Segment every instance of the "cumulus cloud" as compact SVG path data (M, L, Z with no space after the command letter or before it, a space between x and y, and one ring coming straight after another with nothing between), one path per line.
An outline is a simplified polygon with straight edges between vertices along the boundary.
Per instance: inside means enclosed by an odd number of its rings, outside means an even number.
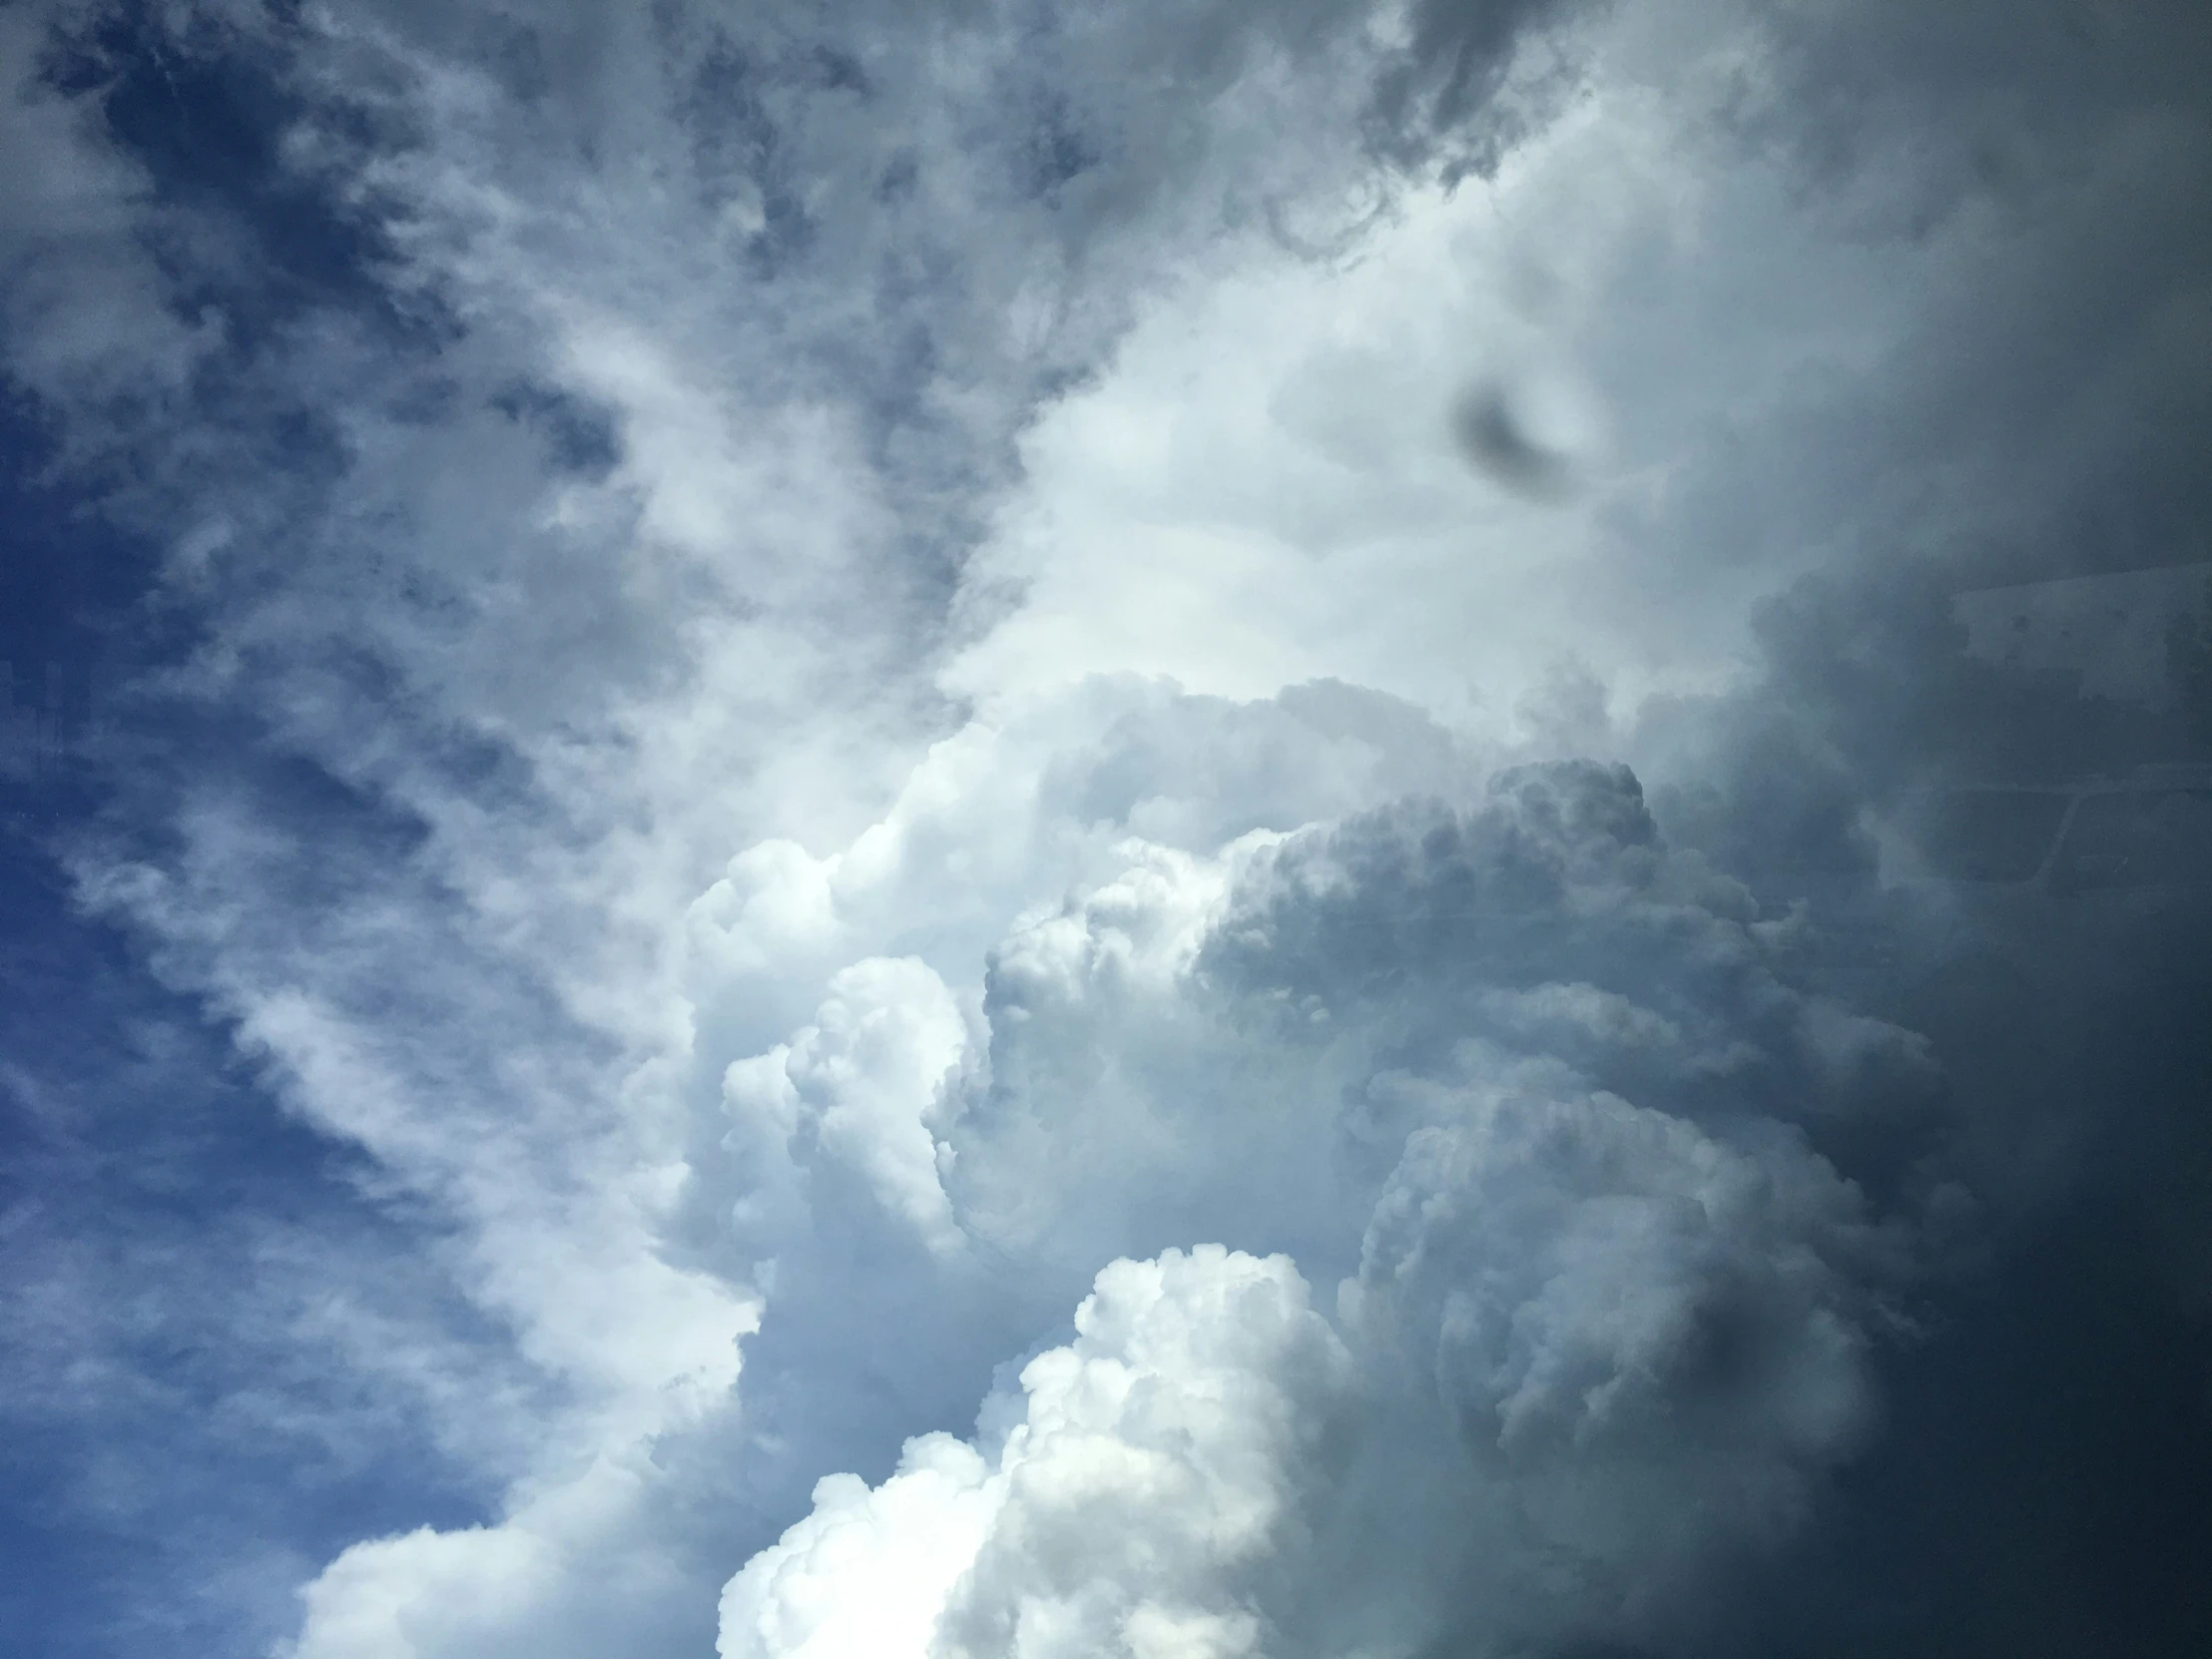
M1679 1589L1667 1576L1716 1546L1743 1547L1786 1531L1804 1513L1806 1477L1845 1454L1868 1422L1867 1345L1881 1318L1876 1292L1903 1267L1895 1245L1870 1224L1859 1195L1826 1164L1785 1139L1749 1151L1713 1141L1682 1121L1603 1094L1556 1099L1503 1092L1465 1104L1411 1136L1367 1232L1359 1275L1345 1287L1346 1318L1393 1361L1382 1374L1433 1391L1479 1466L1509 1486L1529 1545L1558 1576L1551 1588L1595 1619L1636 1616L1639 1600Z
M1919 1248L1774 1114L1884 1111L1897 1090L1925 1105L1934 1067L1914 1037L1838 1014L1776 972L1788 959L1740 886L1664 846L1625 771L1572 766L1505 774L1464 817L1417 803L1337 829L1249 838L1215 861L1130 842L1126 873L1018 926L993 955L972 1056L959 1067L916 1058L906 1072L936 1122L949 1219L979 1251L963 1270L1002 1281L996 1294L1040 1323L1101 1257L1121 1253L1077 1318L1078 1345L1028 1364L1026 1420L1002 1449L920 1438L882 1486L843 1476L817 1491L815 1514L745 1568L724 1599L726 1652L1056 1651L1402 1651L1448 1632L1484 1651L1569 1634L1647 1639L1686 1617L1726 1562L1787 1534L1873 1422L1872 1348L1898 1331ZM1061 1495L1026 1458L1064 1376L1081 1376L1134 1284L1191 1288L1285 1246L1311 1271L1344 1271L1340 1328L1304 1312L1321 1386L1302 1384L1298 1451L1266 1458L1253 1513L1297 1517L1284 1537L1210 1557L1182 1529L1244 1540L1182 1476L1146 1477L1141 1505L1079 1483ZM1161 1389L1227 1390L1180 1375L1223 1362L1147 1348ZM1337 1552L1403 1552L1370 1592ZM1269 1284L1305 1289L1288 1256L1267 1257ZM1186 1261L1170 1241L1197 1233L1226 1241ZM788 1109L762 1114L792 1146L805 1141ZM1237 1412L1249 1430L1282 1414L1279 1401ZM1326 1614L1299 1598L1316 1584L1334 1585ZM1126 1457L1112 1435L1082 1470ZM1857 1044L1892 1062L1840 1068ZM879 1578L899 1588L877 1605L858 1587ZM1002 1433L1008 1405L986 1401L982 1421ZM1604 972L1619 990L1548 973ZM1664 1104L1634 1105L1594 1079Z
M1856 1113L1932 1100L1937 1075L1925 1041L1908 1030L1852 1014L1791 978L1804 916L1763 911L1748 889L1698 855L1668 846L1627 768L1574 763L1507 770L1491 778L1473 812L1414 802L1288 840L1267 860L1208 950L1212 970L1289 1006L1309 1004L1385 1024L1391 1057L1427 1066L1469 1041L1564 1062L1593 1083L1698 1119L1748 1111L1800 1121L1840 1107Z
M924 963L911 959L870 959L841 970L830 980L830 997L796 1041L756 1060L733 1063L724 1085L739 1134L780 1131L784 1150L801 1168L819 1167L819 1180L838 1171L857 1184L888 1218L913 1230L935 1251L958 1246L939 1176L938 1129L947 1075L956 1069L966 1043L966 1024L948 989ZM832 1193L824 1202L843 1209Z
M1529 1065L1704 1122L1928 1117L1941 1082L1925 1042L1907 1030L1845 1011L1791 979L1795 922L1761 915L1742 885L1664 844L1626 771L1573 766L1506 773L1460 811L1418 801L1291 835L1248 839L1212 865L1144 846L1128 873L1017 929L994 954L982 1001L989 1048L947 1130L949 1191L966 1227L1033 1262L1153 1252L1195 1228L1236 1226L1230 1241L1251 1248L1343 1254L1350 1243L1331 1216L1362 1215L1437 1084Z
M1344 1336L1312 1308L1291 1262L1208 1248L1108 1266L1076 1316L1076 1341L1027 1363L1020 1398L986 1401L987 1441L919 1437L880 1487L840 1474L817 1486L814 1512L746 1565L724 1592L721 1652L739 1659L878 1653L1208 1655L1417 1651L1446 1638L1473 1652L1503 1652L1530 1638L1653 1636L1717 1556L1767 1545L1801 1518L1812 1478L1849 1451L1868 1419L1866 1349L1881 1321L1869 1286L1895 1273L1894 1252L1832 1169L1786 1144L1759 1156L1722 1147L1681 1122L1604 1096L1471 1098L1413 1137L1369 1226L1360 1273L1343 1288Z
M724 1592L721 1652L734 1659L899 1652L1230 1656L1257 1651L1264 1631L1259 1587L1279 1577L1284 1534L1298 1526L1292 1491L1344 1379L1346 1356L1290 1262L1205 1248L1109 1265L1075 1316L1076 1341L1028 1362L1000 1443L990 1453L940 1434L909 1442L896 1473L873 1492L851 1476L831 1476L817 1487L815 1512L747 1565Z

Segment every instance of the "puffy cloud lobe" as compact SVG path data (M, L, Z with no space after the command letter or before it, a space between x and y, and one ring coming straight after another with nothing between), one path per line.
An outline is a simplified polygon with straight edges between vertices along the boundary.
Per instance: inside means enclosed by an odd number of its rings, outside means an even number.
M1476 751L1412 703L1336 681L1299 685L1253 703L1185 693L1171 681L1096 675L1053 693L1031 696L1003 720L976 719L930 745L905 774L881 816L839 849L817 856L792 839L761 840L741 850L687 911L696 999L715 1008L775 1002L778 986L820 963L849 960L854 953L922 954L944 971L967 969L1004 934L1008 919L1044 895L1109 878L1128 861L1115 850L1131 837L1201 857L1257 830L1289 830L1423 787L1471 787L1482 771Z
M1456 1086L1525 1073L1552 1091L1602 1090L1707 1124L1797 1120L1816 1129L1895 1118L1910 1138L1942 1080L1923 1041L1796 983L1803 918L1765 916L1741 885L1663 843L1626 770L1564 764L1505 773L1467 810L1415 800L1288 836L1255 835L1211 860L1128 842L1126 873L1016 927L993 955L983 998L987 1054L946 1109L947 1191L961 1227L1036 1268L1060 1262L1068 1296L1101 1256L1145 1254L1210 1233L1244 1249L1289 1251L1318 1271L1350 1271L1358 1229L1412 1130L1433 1123Z
M946 1594L974 1559L1002 1495L984 1458L971 1446L942 1433L910 1442L893 1477L874 1491L853 1474L829 1475L816 1486L814 1513L746 1565L723 1593L720 1651L727 1659L764 1659L768 1656L820 1659L927 1652Z
M1742 884L1665 842L1628 768L1577 761L1509 769L1493 778L1473 811L1413 801L1293 837L1255 864L1201 958L1200 969L1218 984L1292 1008L1369 1022L1384 1038L1383 1058L1404 1069L1434 1071L1470 1040L1513 1054L1555 1057L1596 1086L1705 1119L1733 1112L1797 1118L1927 1102L1940 1081L1924 1040L1792 983L1793 955L1808 922L1799 914L1767 915Z
M732 1065L724 1089L737 1123L734 1140L757 1143L755 1206L771 1190L779 1154L801 1168L842 1172L887 1216L908 1227L935 1251L953 1250L959 1242L939 1180L935 1128L947 1073L955 1070L968 1043L965 1019L944 983L919 960L874 958L834 974L815 1023L768 1055Z
M987 1053L970 1075L945 1137L954 1155L946 1185L961 1225L993 1255L1022 1263L1023 1293L1042 1317L1076 1293L1100 1259L1143 1255L1210 1236L1253 1251L1307 1254L1345 1227L1345 1200L1329 1158L1340 1068L1315 1064L1313 1055L1271 1042L1249 1010L1211 997L1192 975L1239 866L1272 838L1261 834L1207 859L1140 842L1124 844L1125 872L1016 925L992 956L982 1003Z
M1023 1410L992 1455L938 1433L910 1442L898 1471L874 1492L845 1475L818 1486L815 1512L742 1570L724 1593L721 1650L726 1659L963 1659L988 1654L1024 1659L1231 1659L1260 1650L1266 1627L1259 1591L1295 1517L1287 1500L1348 1373L1348 1360L1290 1263L1206 1248L1107 1267L1076 1316L1076 1341L1037 1357L1022 1371Z
M1654 1602L1693 1588L1715 1552L1782 1536L1804 1514L1810 1478L1852 1450L1870 1424L1869 1345L1889 1321L1879 1298L1906 1278L1904 1240L1872 1223L1860 1194L1824 1162L1781 1135L1752 1149L1722 1144L1681 1120L1598 1093L1557 1097L1507 1090L1462 1093L1446 1122L1414 1131L1368 1228L1360 1270L1340 1298L1382 1389L1430 1394L1480 1474L1508 1490L1513 1534L1533 1585L1598 1622L1648 1620Z

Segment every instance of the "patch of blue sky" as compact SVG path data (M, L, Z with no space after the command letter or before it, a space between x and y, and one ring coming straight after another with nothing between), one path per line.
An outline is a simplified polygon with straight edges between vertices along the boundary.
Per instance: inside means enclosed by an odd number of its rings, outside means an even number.
M9 1337L0 1364L0 1552L11 1562L0 1627L39 1632L39 1652L205 1653L287 1625L296 1578L361 1531L477 1519L485 1497L443 1455L415 1403L421 1384L363 1370L355 1349L384 1327L442 1326L460 1339L471 1318L418 1269L422 1226L373 1189L366 1161L290 1119L199 1001L166 988L107 925L75 904L57 854L99 818L104 792L57 767L10 781L14 816L0 843L0 1289Z
M0 1627L6 1652L193 1655L261 1647L296 1623L295 1584L362 1533L484 1519L488 1494L437 1442L424 1391L461 1384L438 1367L488 1344L482 1321L421 1266L426 1223L377 1186L370 1161L289 1116L222 1017L175 987L73 893L67 866L90 844L129 848L194 778L249 773L256 802L307 844L403 846L411 828L304 762L260 751L255 723L238 712L129 698L131 680L188 652L203 632L189 608L147 605L158 554L104 514L103 480L56 468L54 430L35 398L12 386L0 415L0 638L8 748L0 756L0 1294L7 1308L0 1372ZM383 302L373 226L275 165L279 131L299 112L251 55L166 55L125 12L55 51L48 80L99 100L111 139L152 177L157 203L188 205L196 231L221 226L228 258L176 260L175 306L223 309L230 352L211 365L200 395L236 414L222 379L308 306L338 304L408 348L425 342L420 318ZM264 419L259 447L278 468L309 475L332 464L298 415L276 408ZM385 1366L364 1366L362 1348L380 1346Z

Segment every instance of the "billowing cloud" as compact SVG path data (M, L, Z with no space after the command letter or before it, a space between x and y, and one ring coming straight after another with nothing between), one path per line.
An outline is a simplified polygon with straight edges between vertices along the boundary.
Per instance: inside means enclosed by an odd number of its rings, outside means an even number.
M1412 1137L1369 1228L1360 1273L1342 1292L1345 1336L1311 1308L1295 1267L1213 1247L1109 1265L1076 1315L1076 1340L1024 1366L1019 1396L986 1400L980 1444L936 1434L913 1439L880 1487L840 1474L819 1484L813 1513L746 1565L724 1593L722 1653L752 1659L874 1653L1207 1655L1414 1652L1441 1638L1500 1653L1525 1640L1660 1634L1720 1557L1769 1545L1802 1517L1812 1478L1849 1451L1868 1423L1867 1347L1882 1320L1874 1292L1895 1254L1833 1171L1790 1146L1747 1155L1614 1097L1464 1099Z
M821 1483L814 1513L747 1565L724 1593L721 1652L733 1659L895 1652L1050 1654L1098 1653L1232 1655L1260 1651L1264 1615L1258 1591L1281 1578L1280 1554L1300 1525L1296 1489L1346 1383L1347 1356L1286 1258L1258 1259L1213 1247L1109 1265L1075 1316L1076 1341L1033 1358L1020 1373L1021 1398L993 1402L1007 1419L991 1452L941 1434L910 1441L895 1474L874 1491L847 1474Z
M1078 1345L1028 1364L1026 1421L998 1454L938 1435L915 1440L881 1488L844 1476L818 1491L816 1512L735 1579L724 1606L728 1652L1125 1652L1403 1651L1446 1630L1495 1645L1567 1633L1647 1638L1696 1601L1722 1563L1786 1535L1873 1423L1872 1351L1902 1326L1919 1247L1782 1121L1927 1107L1936 1076L1919 1039L1811 996L1782 977L1789 951L1738 884L1664 845L1625 770L1567 766L1505 773L1466 814L1418 803L1285 839L1262 831L1212 862L1132 841L1125 873L1021 924L994 953L969 1057L909 1056L901 1137L933 1125L937 1201L971 1253L952 1272L1046 1321L1103 1256L1121 1255L1077 1318ZM1302 1310L1304 1361L1328 1385L1283 1380L1266 1351L1239 1360L1304 1401L1242 1504L1291 1530L1263 1547L1221 1521L1184 1474L1144 1476L1139 1501L1079 1483L1057 1496L1040 1451L1064 1377L1084 1377L1132 1285L1196 1287L1286 1247L1310 1270L1342 1272L1338 1322ZM1150 1349L1115 1362L1218 1401L1217 1358ZM732 1075L741 1117L758 1082L809 1073L829 1022ZM1358 1595L1334 1550L1402 1554L1404 1571ZM945 1282L907 1278L912 1326L963 1317ZM760 1096L757 1132L808 1148L793 1096ZM1269 1301L1305 1285L1287 1256L1269 1255ZM1131 1456L1110 1419L1080 1469ZM1254 1433L1290 1409L1269 1396L1234 1413ZM763 1334L823 1313L771 1302ZM1396 1520L1359 1508L1395 1482ZM1236 1541L1217 1562L1185 1535ZM1327 1619L1298 1597L1333 1584ZM1187 1261L1171 1240L1221 1239Z
M1603 1094L1558 1100L1511 1093L1464 1105L1411 1136L1367 1233L1359 1275L1346 1288L1346 1316L1389 1357L1383 1373L1432 1391L1480 1468L1509 1488L1527 1543L1580 1617L1634 1619L1641 1601L1681 1593L1675 1575L1716 1547L1744 1547L1783 1533L1802 1516L1808 1477L1852 1449L1870 1410L1865 1350L1880 1321L1881 1283L1901 1266L1849 1183L1786 1139L1749 1151L1714 1142L1683 1122Z

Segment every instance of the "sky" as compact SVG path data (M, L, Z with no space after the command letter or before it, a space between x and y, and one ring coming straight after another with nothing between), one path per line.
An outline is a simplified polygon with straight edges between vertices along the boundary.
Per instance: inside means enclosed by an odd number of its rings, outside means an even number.
M590 5L571 0L4 0L0 25L0 1654L79 1659L2027 1659L2212 1650L2212 14L2096 0L1352 0Z

